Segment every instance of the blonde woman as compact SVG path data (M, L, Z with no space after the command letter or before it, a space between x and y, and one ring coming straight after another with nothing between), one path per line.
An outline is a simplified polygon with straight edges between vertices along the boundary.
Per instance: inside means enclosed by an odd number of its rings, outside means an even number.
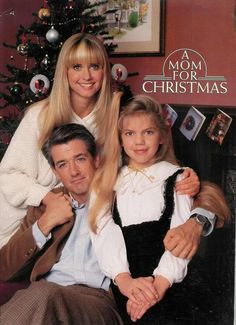
M59 56L56 68L53 86L49 97L32 105L28 110L15 133L2 161L0 167L0 248L18 228L21 220L25 213L28 205L37 206L42 202L46 204L52 195L49 191L58 183L46 160L39 149L56 126L70 122L82 124L96 136L99 146L104 143L106 132L107 115L112 95L110 64L103 43L97 38L88 34L77 34L72 36L64 43Z
M32 105L28 110L15 133L0 165L0 246L1 248L18 228L22 218L26 214L26 209L29 205L38 206L41 202L45 204L54 197L49 191L58 183L40 149L55 127L70 122L82 124L93 133L101 150L110 129L111 118L110 109L112 90L110 65L105 47L100 39L90 34L75 34L68 39L62 47L58 60L56 68L52 90L48 98ZM197 176L192 172L184 186L194 194L198 191L199 185Z

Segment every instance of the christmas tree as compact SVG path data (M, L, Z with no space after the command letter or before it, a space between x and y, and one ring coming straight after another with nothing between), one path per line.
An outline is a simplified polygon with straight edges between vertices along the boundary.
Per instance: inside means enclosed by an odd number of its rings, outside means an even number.
M54 73L58 55L65 40L72 35L76 33L83 32L90 33L102 38L109 54L113 51L115 46L112 41L112 37L108 35L106 20L106 15L110 14L114 11L108 9L107 5L108 1L68 0L44 0L41 7L38 12L32 14L34 19L30 26L26 27L20 25L16 35L16 44L12 45L4 43L4 46L11 48L24 58L24 63L22 67L17 67L11 64L7 64L8 75L0 73L0 82L6 83L5 91L0 93L0 161L4 153L10 140L22 117L22 113L27 106L48 96L53 82ZM5 109L5 114L2 113Z

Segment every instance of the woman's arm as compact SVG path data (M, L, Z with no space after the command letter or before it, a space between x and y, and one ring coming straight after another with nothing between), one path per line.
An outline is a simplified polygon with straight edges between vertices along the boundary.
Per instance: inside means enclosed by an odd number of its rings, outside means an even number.
M52 186L56 184L56 179L51 170L46 160L43 156L38 148L38 139L39 133L38 118L40 110L40 106L35 108L30 109L22 120L14 135L2 160L0 167L0 189L6 201L12 206L20 208L25 208L30 205L38 206L41 201L50 190Z

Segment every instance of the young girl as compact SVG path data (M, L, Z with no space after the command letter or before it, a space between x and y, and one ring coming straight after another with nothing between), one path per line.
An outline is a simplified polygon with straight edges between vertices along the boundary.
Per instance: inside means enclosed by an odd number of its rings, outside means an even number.
M92 195L91 200L90 219L92 230L97 233L92 235L93 242L101 267L105 274L113 279L123 295L113 286L114 293L121 310L125 323L131 322L128 313L134 321L141 318L140 323L145 324L169 324L168 321L175 321L179 318L181 325L193 320L195 316L195 308L199 308L200 304L195 303L188 292L189 280L179 288L175 285L169 290L172 285L182 281L186 275L189 260L174 257L170 252L164 250L163 239L169 228L175 227L185 222L189 217L192 201L188 196L181 196L176 194L174 187L176 180L181 178L183 169L179 167L171 154L168 139L168 127L163 117L161 107L152 99L144 95L138 95L121 112L118 122L118 131L114 129L113 135L107 141L112 149L107 155L107 159L103 163L94 180L94 191L97 195ZM120 150L118 135L120 139L122 150L123 166L120 170L114 188L115 193L113 198L113 185L115 180L112 175L116 175L115 171L118 170L117 160ZM193 297L200 287L197 283L199 277L195 274L195 281L191 286ZM183 303L187 293L189 309L186 313L186 304ZM169 291L166 298L162 301L167 291ZM110 208L112 208L113 219L111 215Z

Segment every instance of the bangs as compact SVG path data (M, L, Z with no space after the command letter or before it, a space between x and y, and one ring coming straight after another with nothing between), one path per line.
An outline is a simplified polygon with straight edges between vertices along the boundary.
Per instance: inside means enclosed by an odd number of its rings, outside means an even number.
M104 59L101 54L100 50L94 44L83 41L78 45L76 44L73 49L72 49L68 58L67 66L69 67L75 64L82 63L87 62L85 63L92 64L97 64L101 66L103 69L104 63Z

